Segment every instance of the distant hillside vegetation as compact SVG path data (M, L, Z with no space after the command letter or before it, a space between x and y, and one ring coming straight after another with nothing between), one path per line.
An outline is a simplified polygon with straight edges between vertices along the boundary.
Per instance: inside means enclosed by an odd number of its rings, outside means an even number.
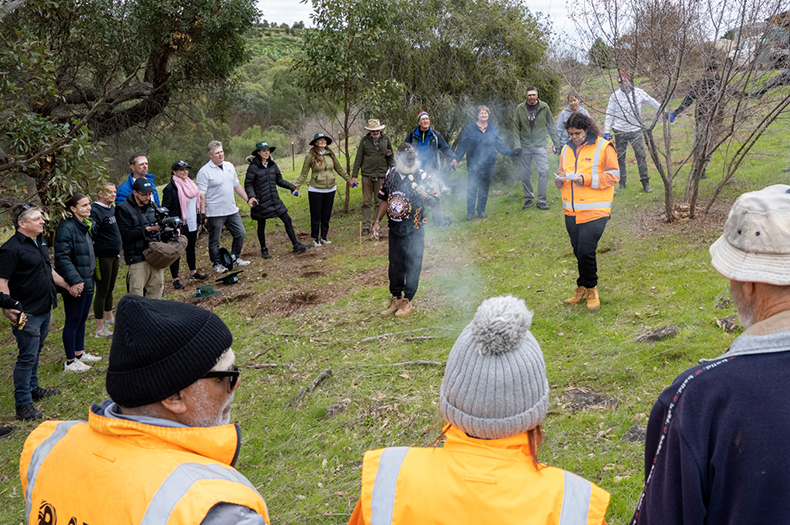
M303 40L301 36L303 29L289 28L286 33L285 28L258 27L254 27L247 33L246 37L249 48L255 56L268 56L277 59L287 56L292 56L300 52L303 45Z

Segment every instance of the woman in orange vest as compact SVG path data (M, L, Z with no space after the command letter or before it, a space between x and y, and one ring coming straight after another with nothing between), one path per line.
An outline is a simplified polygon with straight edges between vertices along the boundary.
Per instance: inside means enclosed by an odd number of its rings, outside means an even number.
M442 448L395 447L369 451L364 455L360 497L348 525L432 524L475 525L486 523L541 525L573 524L602 525L609 500L609 493L590 482L567 471L538 463L536 452L542 440L541 423L548 411L549 389L541 348L529 331L532 315L522 300L508 296L488 299L479 307L472 322L463 330L450 353L440 391L440 408L446 423L442 435L446 438Z
M563 147L560 157L559 173L555 178L555 184L561 191L566 226L577 262L579 274L576 291L573 296L562 302L567 305L574 305L586 300L588 310L595 311L600 307L596 256L597 246L610 216L615 186L619 180L619 169L616 150L610 142L602 138L600 131L590 117L580 113L574 113L568 119L565 126L571 141Z

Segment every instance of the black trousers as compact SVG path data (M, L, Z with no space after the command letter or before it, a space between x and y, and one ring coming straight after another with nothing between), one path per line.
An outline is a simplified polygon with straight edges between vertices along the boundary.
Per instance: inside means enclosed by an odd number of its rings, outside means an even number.
M577 280L577 286L582 286L589 288L596 287L598 282L596 253L598 244L610 217L605 217L581 224L576 224L576 218L565 215L565 223L577 261L579 276Z
M113 292L116 280L119 272L120 258L116 257L98 257L98 274L102 279L95 279L94 306L94 314L96 319L104 319L104 312L111 311L113 306Z
M293 227L291 218L287 212L277 217L283 222L287 234L294 248L298 243L298 241ZM265 228L266 228L266 218L261 220L258 220L257 235L261 249L262 250L266 248Z
M316 240L320 239L327 239L330 220L336 191L326 193L312 192L308 191L308 195L311 220L311 237ZM319 234L319 227L320 229L320 237Z
M196 270L196 244L198 231L197 229L193 232L182 232L187 237L188 243L185 253L188 266L190 270ZM175 279L179 276L180 257L170 265L170 270L172 278Z
M411 301L416 293L418 288L424 250L424 230L417 230L404 236L395 235L390 228L389 238L389 267L388 272L391 296L399 298L403 295L407 299Z
M485 213L494 163L489 166L468 171L467 200L467 214L474 214L476 208L478 213Z

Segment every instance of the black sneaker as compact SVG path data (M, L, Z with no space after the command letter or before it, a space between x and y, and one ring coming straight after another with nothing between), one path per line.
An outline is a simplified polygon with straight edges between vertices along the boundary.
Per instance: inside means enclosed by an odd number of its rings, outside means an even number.
M311 246L299 243L293 247L293 253L296 254L301 254L306 252L310 247Z
M15 427L0 427L0 438L4 438L9 436L13 431Z
M172 284L174 289L177 290L183 289L183 285L180 281L179 279L175 279Z
M467 216L466 220L469 221L470 221L474 220L475 216L473 213L468 213Z
M529 201L525 201L524 206L523 204L522 209L527 209L532 207L534 203L532 200L527 200Z
M482 219L486 219L487 217L488 216L484 213L486 212L478 212L478 217Z
M271 257L271 255L269 253L268 248L263 248L261 251L261 257L264 259L270 259Z
M43 413L35 408L32 403L28 403L28 404L16 407L16 418L20 420L27 421L43 418Z
M208 276L197 272L190 276L190 281L200 281L204 280L208 278Z
M539 209L545 211L550 209L550 206L547 204L539 203L535 206Z
M38 400L62 394L61 393L61 390L56 388L54 389L47 389L38 387L31 392L32 400Z

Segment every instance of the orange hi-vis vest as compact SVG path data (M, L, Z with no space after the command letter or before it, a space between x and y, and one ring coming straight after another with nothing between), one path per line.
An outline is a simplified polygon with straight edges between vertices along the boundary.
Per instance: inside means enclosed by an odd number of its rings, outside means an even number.
M620 177L616 151L609 141L598 137L594 144L586 143L577 149L576 154L568 144L564 146L561 153L559 170L559 174L576 173L582 175L584 180L581 187L570 181L564 181L561 188L564 215L575 216L577 225L600 218L610 216L615 187Z
M199 524L215 504L223 502L245 506L261 514L268 525L269 519L265 501L248 480L233 467L240 444L238 428L234 425L181 428L161 427L102 416L90 411L89 421L47 421L36 428L26 440L20 460L20 473L26 504L25 513L27 524L47 523L52 525L81 524L96 525L104 523L152 525Z
M471 438L458 428L449 425L446 429L446 439L443 448L396 447L369 451L364 455L360 504L362 522L367 525L445 524L460 525L477 525L488 523L539 525L603 525L610 494L586 480L562 469L545 466L536 469L529 451L528 437L526 433L503 439L487 440Z

